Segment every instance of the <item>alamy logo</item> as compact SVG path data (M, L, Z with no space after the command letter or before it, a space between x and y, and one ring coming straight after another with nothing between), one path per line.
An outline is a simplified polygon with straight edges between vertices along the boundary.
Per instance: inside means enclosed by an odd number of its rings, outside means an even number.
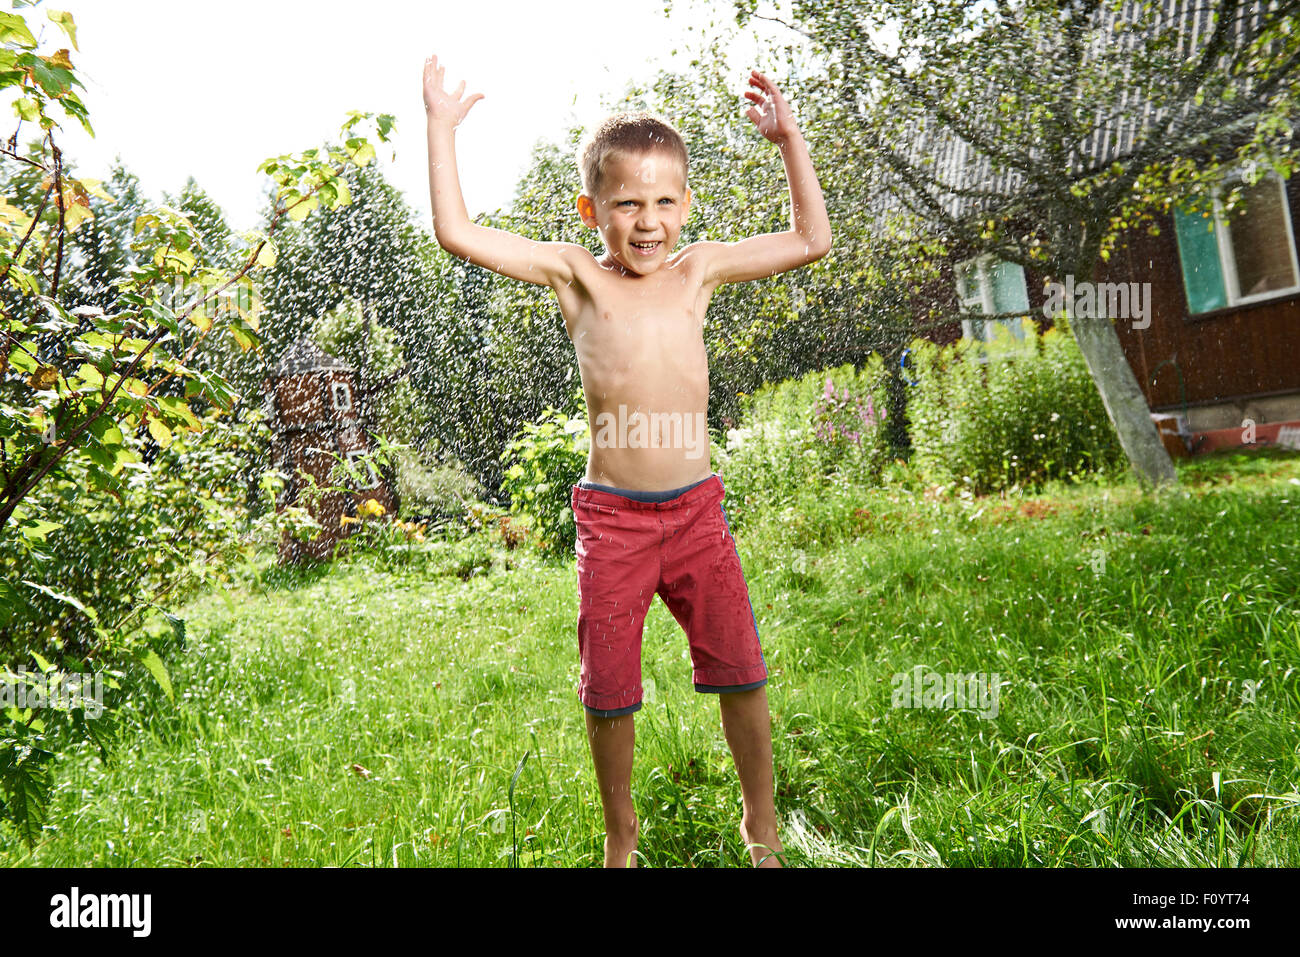
M705 413L655 412L648 413L632 410L630 415L626 405L619 403L617 418L612 412L601 412L595 418L596 432L593 442L599 448L686 448L686 458L699 458L709 450L709 435Z
M1073 275L1066 275L1064 283L1051 282L1046 285L1047 297L1043 306L1043 315L1049 319L1056 319L1067 311L1070 318L1099 318L1131 320L1131 329L1144 330L1150 326L1151 283L1109 283L1075 282Z
M131 928L135 937L148 937L151 930L151 894L81 894L78 887L72 886L70 894L56 894L51 899L50 927L58 928Z
M0 709L15 707L20 710L46 708L62 710L83 709L85 718L98 719L104 712L103 673L95 672L93 677L77 674L58 674L50 675L38 672L29 672L25 666L19 666L17 673L0 672Z
M1002 680L999 672L989 675L982 673L940 673L928 670L922 665L917 665L909 672L896 673L892 677L892 708L907 708L970 709L978 712L982 719L995 719L999 711L999 699Z

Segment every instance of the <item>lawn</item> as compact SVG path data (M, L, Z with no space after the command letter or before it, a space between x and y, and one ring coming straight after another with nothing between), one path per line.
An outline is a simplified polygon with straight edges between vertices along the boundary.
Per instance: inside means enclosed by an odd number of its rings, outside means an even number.
M1300 866L1300 455L1217 456L1181 466L1181 488L1153 497L1128 484L1061 486L1044 493L981 498L904 485L867 489L836 479L761 510L736 534L769 669L778 806L790 863L811 866ZM176 704L155 693L128 716L111 763L83 750L61 763L45 839L33 850L0 833L0 864L60 866L276 865L595 866L602 858L602 823L577 690L575 565L473 541L430 545L400 562L368 554L310 570L280 570L264 555L221 592L202 595L186 608L188 645L170 660ZM713 697L692 692L685 636L658 600L647 618L643 656L647 703L638 716L634 789L644 866L743 866L739 792ZM915 669L999 677L995 710L950 697L930 707L893 707L895 676Z

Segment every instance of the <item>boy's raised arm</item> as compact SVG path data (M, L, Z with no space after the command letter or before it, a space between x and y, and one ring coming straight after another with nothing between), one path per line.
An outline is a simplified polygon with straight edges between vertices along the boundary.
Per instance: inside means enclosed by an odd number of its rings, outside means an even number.
M788 104L776 86L755 69L749 81L757 90L746 91L745 96L755 104L746 114L763 136L778 146L782 155L790 191L792 228L784 232L763 234L733 243L708 242L693 244L705 259L706 282L720 283L745 281L764 278L805 265L824 256L831 249L831 230L823 195L807 147Z
M575 255L591 253L576 244L534 241L509 232L475 224L468 217L458 176L454 143L455 129L483 94L476 94L462 99L465 83L461 82L455 91L450 93L443 89L444 70L431 55L424 63L423 87L428 126L430 195L436 239L442 247L456 256L515 279L551 286L574 281L573 264Z

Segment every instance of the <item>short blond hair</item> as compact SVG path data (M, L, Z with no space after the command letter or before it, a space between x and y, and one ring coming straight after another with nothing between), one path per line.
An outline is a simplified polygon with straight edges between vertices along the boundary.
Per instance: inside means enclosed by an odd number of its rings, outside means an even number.
M599 189L609 158L616 154L639 155L656 151L666 153L678 159L682 165L684 185L688 174L689 162L686 146L681 136L673 126L660 116L643 111L614 114L602 121L579 148L577 157L584 193L594 197Z

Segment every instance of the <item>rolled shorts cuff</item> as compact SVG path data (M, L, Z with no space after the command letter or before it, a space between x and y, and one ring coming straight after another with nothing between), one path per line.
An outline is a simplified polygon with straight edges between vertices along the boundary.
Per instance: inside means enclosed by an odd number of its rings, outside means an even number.
M596 717L605 718L609 718L626 715L634 713L642 708L643 701L639 701L629 706L612 709L597 709L589 706L583 701L583 707L586 712Z
M768 677L764 664L753 668L726 670L713 670L697 673L694 677L694 689L700 693L723 693L753 690L766 685Z

